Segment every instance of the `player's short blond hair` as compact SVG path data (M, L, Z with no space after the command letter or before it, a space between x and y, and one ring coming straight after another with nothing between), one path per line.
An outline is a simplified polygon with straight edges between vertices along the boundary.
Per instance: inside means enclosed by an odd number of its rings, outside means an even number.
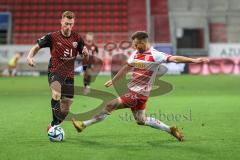
M70 19L74 19L75 17L74 13L71 11L64 11L62 14L62 19L66 17L66 18Z
M92 32L88 32L85 34L93 37L94 37L94 33Z

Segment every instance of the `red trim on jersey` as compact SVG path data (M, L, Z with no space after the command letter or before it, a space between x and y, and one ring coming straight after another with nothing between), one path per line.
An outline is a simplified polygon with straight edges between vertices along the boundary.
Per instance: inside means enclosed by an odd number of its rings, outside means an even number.
M145 55L143 54L137 53L134 57L134 59L144 60L145 59Z
M144 61L155 62L155 61L152 55L150 54L152 53L147 54L149 53L145 54L146 53L143 54L139 53L135 55L134 59L143 60Z
M147 60L147 61L154 62L156 61L154 59L153 56L149 56Z

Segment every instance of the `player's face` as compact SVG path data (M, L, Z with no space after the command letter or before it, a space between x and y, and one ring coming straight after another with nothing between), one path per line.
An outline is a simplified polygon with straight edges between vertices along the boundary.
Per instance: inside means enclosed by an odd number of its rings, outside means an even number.
M68 19L67 17L63 17L65 18L62 18L61 23L61 29L63 33L65 36L69 36L71 33L71 31L74 25L74 19Z
M92 43L93 41L93 35L87 34L86 36L86 40L88 43Z
M148 48L148 42L146 40L142 40L134 39L133 44L134 46L140 53L144 53Z

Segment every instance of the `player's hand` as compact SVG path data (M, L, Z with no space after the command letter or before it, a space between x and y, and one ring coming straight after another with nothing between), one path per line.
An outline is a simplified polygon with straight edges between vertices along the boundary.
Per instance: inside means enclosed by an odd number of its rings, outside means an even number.
M84 46L82 52L83 56L89 56L89 52L86 46Z
M192 59L194 60L191 62L196 63L204 63L202 62L208 63L209 62L209 58L205 57L201 57L201 58Z
M107 81L104 85L105 87L109 87L113 85L113 84L112 80Z
M29 66L34 67L36 64L33 59L34 58L28 57L27 58L27 62Z

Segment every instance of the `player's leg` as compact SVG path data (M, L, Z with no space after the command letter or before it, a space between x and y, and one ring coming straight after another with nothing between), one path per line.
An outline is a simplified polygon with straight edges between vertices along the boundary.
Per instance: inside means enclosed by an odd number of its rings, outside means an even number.
M93 117L93 119L89 120L83 122L85 126L89 126L97 122L99 122L103 120L115 110L126 108L121 101L120 98L116 98L118 99L114 99L108 103L107 104L100 113Z
M12 68L11 75L12 76L16 76L17 72L16 68Z
M183 139L183 134L175 127L171 127L159 120L153 117L146 117L145 113L145 109L141 110L132 108L132 112L136 121L138 125L143 125L150 126L150 127L164 131L172 135L178 139L180 141L184 140Z
M84 73L83 75L84 79L83 77L84 89L84 95L88 94L90 91L91 76L91 65L87 65L89 66L84 66L85 68L84 69Z
M50 84L50 88L52 93L51 105L52 111L52 115L53 119L51 123L51 126L58 125L61 123L61 122L62 117L60 107L61 91L61 86L60 82L56 81L54 81Z
M9 76L10 75L10 71L9 68L7 68L3 70L2 75L5 76Z
M62 117L62 121L65 119L68 114L70 110L70 108L73 102L73 99L71 98L64 97L61 101L60 106Z
M136 97L130 92L125 93L127 94L122 95L122 96L112 100L106 104L106 105L100 113L95 116L91 119L83 122L82 125L84 127L89 126L93 124L101 121L105 119L106 119L107 116L111 114L112 111L125 108L129 108L135 104L136 104L136 100L132 97Z
M118 99L114 99L108 103L107 104L100 113L96 115L91 119L83 121L77 121L76 119L72 119L73 124L75 128L76 128L78 132L80 132L87 127L94 124L98 122L100 122L106 119L108 115L110 115L112 111L119 109L126 108L124 104L122 103L120 98L116 98Z
M61 116L60 123L65 119L69 112L71 106L73 102L74 94L74 79L70 78L66 78L64 81L62 86L61 87L61 97L60 108Z
M12 76L13 68L13 66L8 66L8 70L6 71L8 71L7 76Z
M163 131L165 131L169 133L171 132L170 130L170 126L169 126L165 124L159 120L152 117L146 117L145 114L145 110L132 110L133 115L138 125L144 125L149 126L154 128L159 129Z
M62 88L62 86L63 80L56 74L49 72L48 75L48 80L49 84L52 94L51 105L52 111L52 115L53 119L50 126L48 128L55 125L59 125L62 121L63 118L61 112L60 105L62 93L61 94Z

